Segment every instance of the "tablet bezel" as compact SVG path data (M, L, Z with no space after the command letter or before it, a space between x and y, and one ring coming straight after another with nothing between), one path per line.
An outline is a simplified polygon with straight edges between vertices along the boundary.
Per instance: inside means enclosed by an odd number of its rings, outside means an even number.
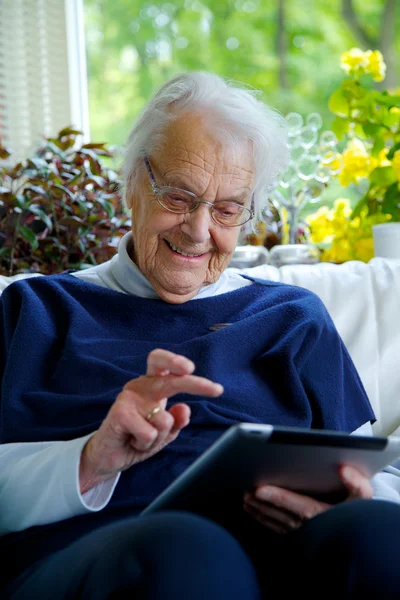
M265 484L276 485L332 503L338 502L346 498L347 492L338 474L339 464L348 464L357 468L369 478L400 457L400 437L375 437L352 435L342 432L246 423L241 423L231 427L142 512L144 514L166 509L187 510L213 518L223 510L241 510L244 492Z

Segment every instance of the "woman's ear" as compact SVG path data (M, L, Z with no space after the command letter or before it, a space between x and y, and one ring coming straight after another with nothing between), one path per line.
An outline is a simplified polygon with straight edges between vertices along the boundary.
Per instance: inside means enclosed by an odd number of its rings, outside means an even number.
M141 168L141 163L139 159L134 168L130 174L128 179L126 183L125 192L125 204L127 209L131 210L133 206L135 194L137 193L138 188L142 187L144 174Z
M132 209L133 197L133 195L131 191L128 192L130 193L126 193L125 196L125 204L127 209L130 210Z

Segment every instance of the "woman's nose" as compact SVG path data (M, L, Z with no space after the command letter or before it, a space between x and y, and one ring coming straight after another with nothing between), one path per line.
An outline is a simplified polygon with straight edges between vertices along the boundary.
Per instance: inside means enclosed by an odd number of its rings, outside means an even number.
M210 229L213 225L213 221L211 217L209 206L201 203L193 212L185 214L185 219L181 226L182 231L191 238L194 242L199 243L206 241L210 238Z

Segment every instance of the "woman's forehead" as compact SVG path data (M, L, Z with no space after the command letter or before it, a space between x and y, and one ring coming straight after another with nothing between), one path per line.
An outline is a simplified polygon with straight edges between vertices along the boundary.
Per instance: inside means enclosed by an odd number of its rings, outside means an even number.
M218 189L222 195L230 195L234 194L245 200L250 192L253 180L253 172L239 165L233 165L219 159L205 163L197 160L193 156L181 162L177 156L175 161L171 156L164 164L160 172L160 183L163 185L173 186L190 191L200 196L208 190L217 192Z
M212 134L211 127L203 115L187 115L173 121L165 131L162 142L157 150L151 155L159 176L163 178L164 183L170 185L179 185L181 180L190 182L194 178L203 178L208 179L216 177L238 181L242 181L249 185L253 178L252 157L248 147L234 148L220 141L217 136Z

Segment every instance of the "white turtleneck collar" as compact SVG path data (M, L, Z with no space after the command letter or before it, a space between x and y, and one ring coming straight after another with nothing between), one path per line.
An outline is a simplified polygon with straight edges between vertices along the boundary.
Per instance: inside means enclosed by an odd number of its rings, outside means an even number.
M130 254L133 244L132 232L129 232L121 238L118 248L118 253L110 260L100 265L83 270L71 274L85 281L123 293L135 295L144 298L155 299L160 298L147 279L131 259ZM228 292L238 288L251 284L252 282L242 277L235 271L227 268L221 275L217 282L202 287L193 299L200 299Z

